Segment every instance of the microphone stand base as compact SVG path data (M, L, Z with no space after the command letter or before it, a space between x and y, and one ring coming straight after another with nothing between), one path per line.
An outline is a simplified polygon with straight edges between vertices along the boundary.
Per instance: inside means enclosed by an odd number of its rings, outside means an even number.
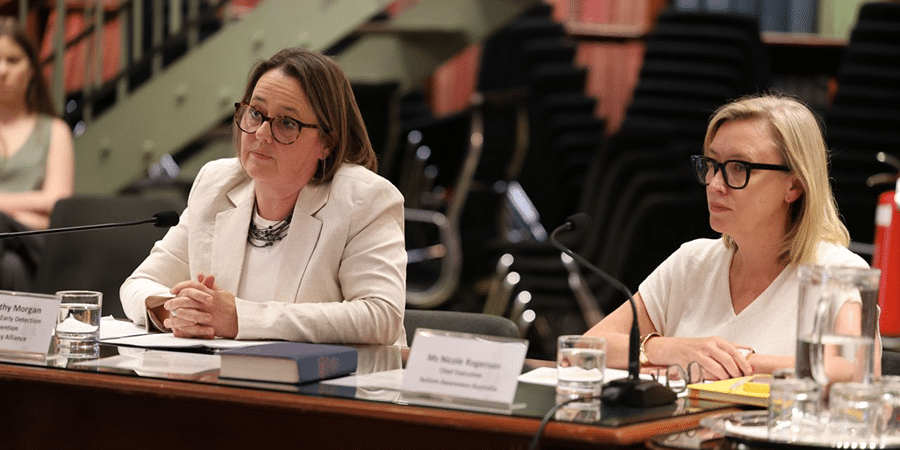
M647 407L661 406L673 403L677 400L677 394L671 389L657 382L658 381L626 378L611 381L604 385L601 397L603 403L616 406Z

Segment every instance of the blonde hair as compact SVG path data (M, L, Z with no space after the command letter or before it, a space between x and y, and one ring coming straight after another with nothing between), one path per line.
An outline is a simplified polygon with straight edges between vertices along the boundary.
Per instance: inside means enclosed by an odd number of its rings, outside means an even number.
M774 94L762 94L742 98L718 108L709 123L703 147L705 154L719 129L726 121L745 120L761 120L766 123L786 164L802 185L803 191L798 199L792 203L789 212L789 228L782 243L781 261L791 264L815 263L817 244L822 241L848 246L850 238L847 229L839 218L837 204L831 189L828 176L828 152L820 125L815 115L806 105L795 99ZM736 249L737 245L729 235L722 234L726 247Z

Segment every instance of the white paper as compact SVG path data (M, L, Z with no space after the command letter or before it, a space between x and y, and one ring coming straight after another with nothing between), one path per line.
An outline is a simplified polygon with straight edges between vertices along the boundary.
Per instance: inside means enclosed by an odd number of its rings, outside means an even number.
M245 347L266 344L281 341L238 340L219 338L212 339L184 338L176 337L171 333L152 333L147 334L108 339L103 339L102 342L107 344L132 346L146 348L198 348L221 349Z
M339 386L355 387L359 388L372 389L400 390L404 371L404 369L396 369L381 372L377 372L359 375L354 375L320 381L321 383Z
M522 374L517 378L521 382L551 386L557 385L557 371L556 367L540 367ZM606 368L604 371L604 383L614 380L628 377L628 371L619 369ZM669 385L677 392L679 396L685 396L687 391L683 380L672 380ZM646 373L640 373L640 379L652 380L654 377ZM666 376L657 377L657 380L664 385L666 384Z
M130 321L116 319L111 316L101 317L100 326L100 340L129 336L148 334L144 326L139 326Z
M557 371L556 367L540 367L522 374L517 378L521 382L551 386L557 385ZM616 379L628 377L628 373L626 370L607 368L604 371L604 383ZM640 378L651 379L648 374L642 374Z
M143 376L195 375L209 371L218 370L221 366L221 357L217 355L210 355L190 353L157 351L150 350L127 354L122 354L110 357L74 363L79 366L104 367L131 370Z

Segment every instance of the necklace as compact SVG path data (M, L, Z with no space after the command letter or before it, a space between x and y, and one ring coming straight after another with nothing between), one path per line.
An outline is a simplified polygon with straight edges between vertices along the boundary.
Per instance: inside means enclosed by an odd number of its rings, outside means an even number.
M248 243L253 246L258 248L262 248L271 246L285 237L287 233L292 217L292 214L281 221L267 227L261 229L257 227L255 223L251 219L248 235Z

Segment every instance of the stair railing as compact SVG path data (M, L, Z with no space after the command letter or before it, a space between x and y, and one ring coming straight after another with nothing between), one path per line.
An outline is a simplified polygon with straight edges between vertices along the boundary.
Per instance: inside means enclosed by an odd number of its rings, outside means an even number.
M56 23L53 38L53 51L41 64L52 67L51 90L57 111L62 111L69 93L65 92L65 56L67 51L82 43L90 43L89 50L81 53L85 70L84 83L82 87L83 101L81 113L82 119L87 124L94 118L94 105L105 83L114 83L116 101L120 101L128 96L133 87L128 85L130 77L143 67L149 58L150 78L163 71L163 52L174 42L184 40L187 53L200 42L200 26L213 16L221 18L222 27L238 19L232 0L121 0L117 6L110 6L108 0L89 0L82 9L87 24L81 32L69 40L65 40L67 17L71 10L64 0L56 0L54 10ZM104 34L108 25L118 20L120 45L118 71L111 79L104 79L103 72ZM146 23L150 24L150 47L145 51L143 44ZM144 1L150 1L150 15L148 22L144 12ZM201 2L208 6L204 12L201 8Z

